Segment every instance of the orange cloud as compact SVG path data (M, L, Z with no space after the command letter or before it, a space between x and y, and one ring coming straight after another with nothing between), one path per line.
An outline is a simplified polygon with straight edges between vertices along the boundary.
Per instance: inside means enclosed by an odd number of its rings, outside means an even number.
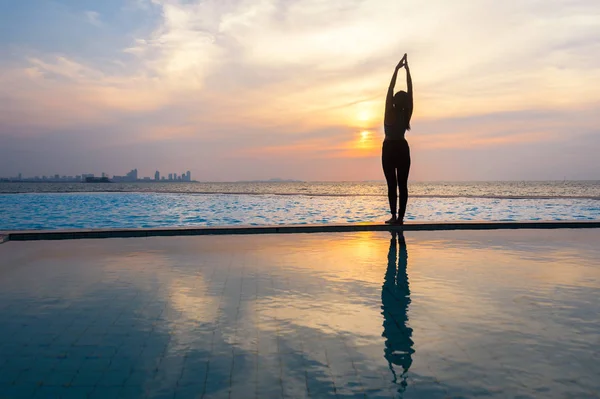
M362 130L346 134L338 134L334 136L325 135L319 138L301 139L289 144L270 146L264 146L244 149L236 152L237 155L258 157L269 156L299 156L310 158L360 158L378 156L380 149L380 138L371 131Z
M416 134L409 140L420 148L425 149L444 148L465 149L503 145L511 145L515 144L554 140L558 139L561 136L545 131L539 131L511 134L488 137L479 135L477 132L469 132L420 135Z

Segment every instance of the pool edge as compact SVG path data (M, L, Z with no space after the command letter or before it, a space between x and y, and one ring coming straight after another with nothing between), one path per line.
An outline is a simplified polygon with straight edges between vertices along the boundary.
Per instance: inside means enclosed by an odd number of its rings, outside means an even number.
M563 229L600 228L600 221L542 221L520 222L427 222L407 223L401 226L392 226L381 223L320 224L304 225L235 226L199 227L151 228L94 229L7 231L0 233L0 244L7 241L61 240L76 239L148 237L173 236L226 235L305 233L347 232L366 231L388 231L393 230L416 231L449 230L487 230L510 229Z

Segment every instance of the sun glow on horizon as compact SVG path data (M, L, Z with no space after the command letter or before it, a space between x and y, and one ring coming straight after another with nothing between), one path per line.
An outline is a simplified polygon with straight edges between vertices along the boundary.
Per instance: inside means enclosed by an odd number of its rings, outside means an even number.
M359 133L359 137L354 146L354 148L355 148L362 151L369 151L374 149L375 148L375 144L374 140L373 135L370 131L366 130L364 130Z

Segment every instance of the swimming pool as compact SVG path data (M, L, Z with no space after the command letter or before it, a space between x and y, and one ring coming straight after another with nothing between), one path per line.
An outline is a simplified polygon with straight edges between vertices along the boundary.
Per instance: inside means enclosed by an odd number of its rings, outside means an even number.
M0 247L0 395L17 398L56 395L83 397L257 398L340 397L382 398L511 397L536 398L592 397L598 393L600 327L598 298L600 294L600 229L558 230L406 232L404 238L381 232L148 238L22 242L7 242Z

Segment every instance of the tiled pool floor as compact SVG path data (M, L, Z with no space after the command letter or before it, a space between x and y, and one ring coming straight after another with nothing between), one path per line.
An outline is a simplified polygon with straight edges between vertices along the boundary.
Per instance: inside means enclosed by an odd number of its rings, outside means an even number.
M9 242L0 246L0 398L139 398L365 398L430 398L463 397L578 398L599 397L600 382L600 228L591 230L410 232L398 243L389 233L307 234L149 238L24 242Z

